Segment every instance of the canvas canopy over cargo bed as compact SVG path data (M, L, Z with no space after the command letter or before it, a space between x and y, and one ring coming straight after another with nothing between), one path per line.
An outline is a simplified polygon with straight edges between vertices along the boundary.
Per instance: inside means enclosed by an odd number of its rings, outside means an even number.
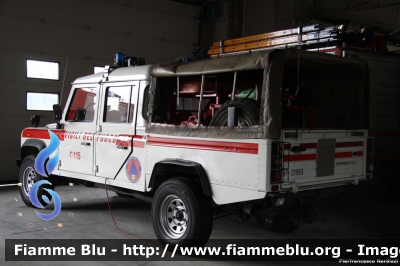
M356 129L365 128L368 96L367 67L366 63L356 59L343 58L326 54L310 52L294 49L251 52L247 54L185 63L175 63L157 64L151 68L152 82L151 81L147 129L149 133L159 133L178 136L189 136L227 138L279 138L282 127L289 127L303 129L304 126L286 124L281 120L294 119L285 117L283 113L286 107L283 97L284 91L290 91L294 95L299 96L306 87L311 88L312 107L315 111L315 128ZM179 105L179 100L172 101L171 99L179 99L179 79L186 77L208 77L212 75L216 77L214 94L219 94L217 83L230 84L229 92L233 88L232 84L236 85L241 84L235 73L243 80L248 83L259 76L263 79L253 83L260 83L260 98L256 100L259 105L260 117L257 125L231 127L221 126L201 126L200 124L191 126L170 123L166 121L158 121L154 120L155 112L162 102L164 106L164 111L169 112L175 105ZM201 101L207 94L197 92L196 97ZM344 116L347 116L347 122L343 123ZM233 98L231 92L228 96ZM227 83L227 77L231 80ZM171 102L165 102L168 98Z

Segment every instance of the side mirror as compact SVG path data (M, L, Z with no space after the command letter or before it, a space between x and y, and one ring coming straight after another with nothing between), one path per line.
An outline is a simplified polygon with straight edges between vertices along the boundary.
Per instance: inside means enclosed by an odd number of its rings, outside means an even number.
M61 106L62 105L57 104L53 105L53 112L54 118L56 121L60 121L62 118L62 111Z
M76 110L76 111L74 119L76 121L80 121L85 120L86 113L86 109L79 107Z

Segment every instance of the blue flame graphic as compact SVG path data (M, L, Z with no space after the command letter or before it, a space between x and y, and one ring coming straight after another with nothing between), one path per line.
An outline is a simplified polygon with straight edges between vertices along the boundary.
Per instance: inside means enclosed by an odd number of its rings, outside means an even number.
M35 211L39 218L44 219L42 220L48 221L58 216L61 210L61 201L57 193L50 189L43 188L48 192L49 192L52 197L54 201L54 211L50 214L43 214L37 211ZM38 208L44 209L44 207L39 201L39 200L37 196L37 192L40 186L44 184L48 184L50 185L52 184L48 181L46 180L42 180L35 183L29 192L29 196L32 203L32 204ZM47 203L49 203L49 200L47 196L43 195L42 194L42 199Z
M60 144L60 140L59 139L54 133L49 130L48 130L50 137L50 142L48 146L44 149L40 151L36 158L34 166L36 172L43 176L48 176L46 173L51 174L56 167L58 163L59 159L59 153L57 152L55 156L52 158L50 158L46 165L47 173L46 172L44 168L45 166L45 160L55 151L56 151Z
M35 160L34 167L37 173L41 175L46 177L52 173L56 167L58 163L59 159L59 153L57 152L53 158L49 158L58 148L60 144L59 138L52 132L48 130L50 137L50 142L48 146L44 149L40 151ZM54 211L50 214L43 214L37 211L35 211L39 218L48 221L58 216L61 210L61 202L60 198L57 193L50 189L42 188L45 190L51 195L54 202ZM43 209L45 208L40 202L37 195L38 190L41 185L46 184L52 185L49 181L45 180L41 180L34 184L29 192L29 197L32 204L38 208ZM43 201L48 204L50 201L46 195L42 195ZM45 162L48 157L49 159L46 165L46 171L45 168Z

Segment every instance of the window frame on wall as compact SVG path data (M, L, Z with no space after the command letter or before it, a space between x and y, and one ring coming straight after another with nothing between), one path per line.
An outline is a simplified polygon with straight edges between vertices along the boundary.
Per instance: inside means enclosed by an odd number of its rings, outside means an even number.
M26 91L26 92L26 111L38 111L53 112L53 104L52 104L50 109L44 109L40 108L36 109L29 108L28 103L28 95L31 94L49 94L56 95L57 97L57 103L54 104L59 104L60 102L60 95L59 93L47 92L28 91Z
M56 61L44 60L40 60L27 58L26 61L26 78L29 79L39 79L50 80L54 80L59 81L60 79L60 62ZM29 73L28 62L28 61L37 62L48 63L53 64L57 64L57 78L48 77L42 76L34 76L31 72L31 74ZM30 75L32 76L29 76Z

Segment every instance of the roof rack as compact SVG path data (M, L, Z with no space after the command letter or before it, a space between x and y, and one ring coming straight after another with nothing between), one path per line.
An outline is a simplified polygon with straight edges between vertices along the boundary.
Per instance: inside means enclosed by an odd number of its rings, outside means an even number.
M214 42L208 51L211 58L224 57L239 54L247 53L254 51L294 47L300 47L306 45L313 45L321 43L326 43L338 41L342 31L346 29L346 25L342 24L342 25L331 26L326 28L320 28L320 24L316 24L314 25L306 26L256 35L228 40L222 40L218 42Z

